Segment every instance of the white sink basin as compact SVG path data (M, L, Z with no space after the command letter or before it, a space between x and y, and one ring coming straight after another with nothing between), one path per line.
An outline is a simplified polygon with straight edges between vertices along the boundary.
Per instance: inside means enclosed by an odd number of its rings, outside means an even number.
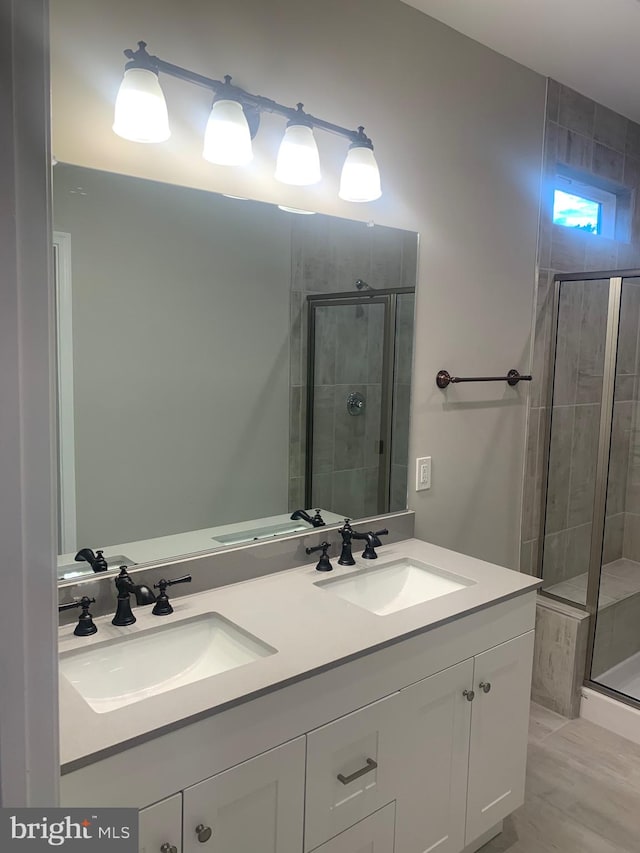
M104 713L140 701L146 698L252 662L258 659L274 654L276 650L216 613L209 613L190 619L122 637L89 647L60 654L60 670L96 713Z
M383 566L363 569L346 577L337 577L316 582L315 585L369 611L379 615L386 615L472 586L476 582L410 558L403 558Z
M264 526L234 533L220 535L212 538L219 543L232 545L270 538L276 536L290 534L305 531L311 532L315 529L307 525L294 522L289 523L285 523Z

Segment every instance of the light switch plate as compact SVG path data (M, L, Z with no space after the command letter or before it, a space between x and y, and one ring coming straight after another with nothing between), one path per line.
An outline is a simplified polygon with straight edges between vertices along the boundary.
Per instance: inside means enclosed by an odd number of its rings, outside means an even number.
M416 491L426 490L431 488L431 456L427 457L420 457L416 459Z

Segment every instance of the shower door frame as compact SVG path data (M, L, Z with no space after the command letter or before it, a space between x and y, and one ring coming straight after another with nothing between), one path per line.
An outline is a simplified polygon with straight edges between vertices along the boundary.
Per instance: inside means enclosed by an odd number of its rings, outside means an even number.
M381 420L381 451L379 455L378 482L378 502L379 512L389 512L390 502L390 490L393 413L392 409L395 359L395 339L397 319L397 296L401 294L412 294L415 298L415 287L377 289L356 293L350 291L307 295L307 378L306 413L305 482L305 507L311 507L313 471L313 412L315 369L315 312L318 307L330 307L344 305L384 304L383 343L383 354L381 374Z
M549 472L549 462L552 428L560 291L562 284L569 282L608 281L609 288L600 418L597 454L586 604L582 605L541 589L540 594L548 598L565 603L590 614L586 662L583 684L596 691L640 709L640 701L592 680L591 671L595 644L606 516L606 508L610 463L611 440L619 334L622 287L625 279L640 278L640 269L624 269L588 272L558 273L554 275L554 291L550 337L550 354L546 382L544 433L541 490L541 507L539 525L539 544L536 575L543 580L543 566Z

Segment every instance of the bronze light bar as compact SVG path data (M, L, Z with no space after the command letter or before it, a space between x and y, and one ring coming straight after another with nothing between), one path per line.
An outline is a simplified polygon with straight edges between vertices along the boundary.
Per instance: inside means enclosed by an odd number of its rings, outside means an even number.
M168 62L146 52L147 42L138 41L138 50L125 49L124 54L130 61L125 65L125 70L132 68L143 68L157 73L162 72L210 90L217 96L239 101L243 106L253 138L258 130L260 113L265 112L278 114L296 123L303 123L345 137L359 146L373 147L371 140L364 132L364 126L359 126L355 131L324 120L305 112L301 102L295 108L286 106L266 97L253 94L231 83L231 76L226 74L223 81L213 79Z

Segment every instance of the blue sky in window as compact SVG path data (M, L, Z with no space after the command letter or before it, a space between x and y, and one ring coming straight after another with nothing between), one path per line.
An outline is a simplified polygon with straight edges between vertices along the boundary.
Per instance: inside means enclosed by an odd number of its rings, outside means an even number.
M600 203L556 189L554 193L553 223L561 225L588 230L598 233L600 208Z

